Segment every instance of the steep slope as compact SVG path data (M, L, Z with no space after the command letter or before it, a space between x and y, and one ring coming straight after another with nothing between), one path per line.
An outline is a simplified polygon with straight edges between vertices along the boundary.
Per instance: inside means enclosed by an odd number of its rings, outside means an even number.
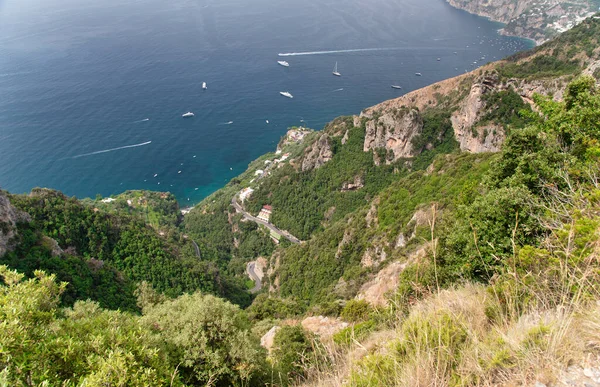
M306 242L298 246L289 246L284 237L271 259L265 284L274 294L297 299L306 305L350 298L357 294L365 282L376 279L377 272L390 263L409 260L427 235L427 209L436 204L439 215L451 214L462 200L472 200L478 191L478 184L490 162L490 156L439 156L443 154L498 152L509 133L530 124L536 94L549 94L560 100L569 81L581 73L598 75L600 22L591 17L568 32L537 48L485 66L473 72L449 79L364 110L359 116L337 118L318 133L294 128L283 138L276 153L267 154L251 164L245 173L204 201L187 216L184 222L187 233L219 250L222 261L230 261L230 268L243 276L246 261L269 256L275 247L269 240L270 231L242 219L230 205L233 197L244 197L239 202L251 214L257 215L265 204L271 206L270 223ZM421 192L419 187L428 187L432 192Z
M540 44L560 33L566 31L579 23L586 18L594 14L598 9L598 2L593 0L577 0L573 1L559 0L520 0L516 1L508 0L446 0L451 6L471 13L489 18L494 21L506 24L499 32L508 35L529 38Z
M93 201L87 200L81 202L55 191L35 188L30 195L18 195L2 196L3 212L8 214L7 233L3 232L3 242L11 236L10 245L15 250L0 255L0 262L29 276L39 269L56 274L59 280L69 282L68 287L61 297L68 306L77 300L90 298L99 302L101 306L114 309L137 310L134 294L136 284L144 280L162 293L172 296L199 290L220 295L246 305L250 297L245 293L243 282L220 272L218 265L207 257L204 261L198 257L194 248L174 226L166 231L158 231L146 225L137 212L130 214L129 208L120 211L118 203L107 212L95 206ZM159 224L165 219L177 219L178 209L175 201L171 200L166 203L175 203L174 213L155 219ZM153 206L143 213L157 213ZM158 193L145 193L149 197L162 195ZM138 192L136 198L145 197Z

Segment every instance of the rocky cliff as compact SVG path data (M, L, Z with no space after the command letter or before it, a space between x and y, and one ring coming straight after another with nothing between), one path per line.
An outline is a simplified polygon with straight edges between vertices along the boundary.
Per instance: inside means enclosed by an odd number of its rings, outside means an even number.
M506 24L500 31L501 34L522 37L534 40L537 44L541 44L558 33L566 31L579 23L587 17L591 16L597 8L592 0L456 0L446 0L451 6L475 14L489 18L494 21Z
M322 133L319 137L311 146L307 148L304 155L302 160L301 167L302 171L305 171L313 169L318 168L324 164L332 158L333 154L331 148L331 144L328 133Z
M0 257L13 248L14 237L17 235L16 228L17 222L24 221L29 221L28 215L21 213L12 206L8 198L4 194L0 192Z

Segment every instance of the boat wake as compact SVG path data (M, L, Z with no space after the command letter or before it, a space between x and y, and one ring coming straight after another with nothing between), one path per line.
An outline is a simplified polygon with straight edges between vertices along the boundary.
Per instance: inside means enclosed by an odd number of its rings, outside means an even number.
M233 121L227 121L229 122L220 123L220 125L229 125L233 124Z
M375 51L385 51L398 50L401 48L364 48L360 49L350 49L340 50L318 51L301 52L279 53L278 55L283 57L288 56L292 56L315 55L320 55L340 53L364 52Z
M70 157L73 159L99 154L106 153L119 150L131 148L144 146L150 144L151 142L152 141L148 141L143 143L138 144L130 145L114 148L97 151L89 153L86 153Z
M135 121L132 123L137 123L146 122L150 120L149 118L146 118L141 120Z
M338 88L340 89L336 89L331 92L337 92L345 90L342 88Z

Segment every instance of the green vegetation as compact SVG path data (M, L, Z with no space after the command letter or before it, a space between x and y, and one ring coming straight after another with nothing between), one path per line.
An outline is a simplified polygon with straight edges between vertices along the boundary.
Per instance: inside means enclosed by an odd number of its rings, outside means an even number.
M130 282L148 281L157 290L170 296L200 290L225 296L241 304L247 304L250 296L245 293L242 281L221 274L218 267L208 260L199 260L193 249L177 232L173 232L164 239L160 238L155 231L136 217L118 213L114 214L107 213L51 190L37 189L30 195L11 195L10 199L14 206L32 216L31 225L21 227L24 232L20 236L22 244L18 251L2 258L2 262L31 275L35 269L43 268L57 274L61 280L72 279L65 301L70 304L76 299L87 296L100 302L103 307L132 309L132 288ZM81 258L70 258L79 262L78 266L85 272L79 275L75 266L68 265L56 258L51 259L49 253L39 246L39 241L43 241L40 233L57 241L59 246L69 255ZM106 292L95 295L92 289L95 284L103 286ZM107 263L107 268L92 274ZM39 230L38 234L30 230ZM123 274L116 273L115 268Z
M360 207L394 179L394 165L375 166L372 153L362 151L365 133L364 127L355 128L351 123L351 119L347 117L348 127L348 141L342 146L340 137L328 136L334 154L332 159L320 168L298 173L291 165L277 169L269 179L265 179L246 205L250 212L258 213L263 204L271 204L274 209L271 221L282 229L287 230L300 239L307 239L315 232L324 228L322 224L326 212L331 208L336 207L329 221L335 221ZM357 175L364 180L364 187L357 191L340 192L344 183L353 181Z
M531 108L528 104L524 102L520 95L512 89L486 94L482 98L485 103L487 111L480 120L478 124L479 126L491 123L498 124L506 128L522 128L529 122L528 118L531 112Z
M554 56L536 56L532 59L524 62L514 63L509 62L498 67L498 71L502 77L509 78L534 79L553 78L576 73L582 69L579 60L574 60L560 59Z
M5 285L0 288L0 340L3 349L0 358L3 368L0 374L0 382L4 385L19 386L44 384L72 386L76 385L99 386L146 386L217 385L240 386L263 385L262 378L267 371L264 351L251 331L245 314L236 306L215 297L195 294L156 304L144 305L142 317L118 311L104 311L95 303L78 301L72 309L58 309L59 297L66 285L56 283L55 278L36 271L35 278L23 281L21 275L0 265L0 274Z
M500 153L459 154L450 119L470 77L446 98L435 88L437 105L420 109L423 131L410 144L421 153L415 158L393 161L385 149L363 152L366 121L355 127L352 117L337 118L321 132L310 132L302 143L280 144L291 159L272 168L260 179L253 173L278 157L269 153L251 163L247 171L201 203L182 220L172 195L129 190L110 204L95 200L78 201L51 190L37 189L30 195L9 195L12 204L32 218L17 224L14 248L0 258L0 385L126 386L284 386L317 381L321 385L336 385L341 379L354 386L435 385L462 386L528 384L540 379L551 383L556 371L600 354L598 232L600 222L600 93L592 77L579 77L569 82L562 102L536 95L532 110L513 88L483 95L485 111L477 125L495 124L507 137ZM599 22L586 21L578 28L529 53L516 56L500 65L500 76L537 79L578 74L586 56L597 55ZM306 241L300 244L273 244L266 228L244 220L231 206L231 199L247 186L256 190L244 204L254 214L266 203L274 206L273 223ZM338 316L349 324L323 343L297 323L306 315ZM266 288L252 300L245 271L246 263L261 256L269 261L271 271L263 280ZM363 286L384 268L394 269L369 284L383 285L398 280L398 287L385 289L388 306L371 306ZM301 160L317 142L331 150L332 158L319 168L302 171ZM276 325L280 327L269 353L259 345L259 337ZM1 237L13 226L0 222ZM398 118L410 108L391 110ZM357 180L362 187L341 190Z

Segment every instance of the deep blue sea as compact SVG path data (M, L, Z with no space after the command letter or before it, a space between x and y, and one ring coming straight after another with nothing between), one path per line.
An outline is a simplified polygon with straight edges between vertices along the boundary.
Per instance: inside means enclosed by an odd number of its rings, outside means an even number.
M50 187L78 197L108 196L129 189L148 189L174 192L183 205L194 204L246 169L248 163L265 152L272 151L288 127L301 124L318 130L338 115L356 114L367 107L530 47L529 41L497 35L499 25L450 7L444 0L16 0L0 0L0 187L19 194L37 186ZM336 60L342 77L331 75ZM279 91L291 91L293 100L280 96ZM196 118L182 119L182 113L193 111ZM276 64L283 59L290 63L289 69ZM208 91L201 90L203 80L208 83ZM392 84L402 85L402 90L391 89ZM304 53L281 57L278 53Z

